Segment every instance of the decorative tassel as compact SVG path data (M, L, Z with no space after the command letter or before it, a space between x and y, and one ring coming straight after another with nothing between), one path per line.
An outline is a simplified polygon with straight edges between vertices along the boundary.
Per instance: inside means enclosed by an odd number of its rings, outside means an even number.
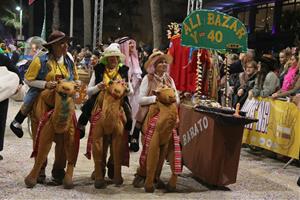
M226 61L225 68L226 81L225 90L225 107L229 107L229 102L228 89L229 77L230 73L229 75L229 70L227 64L227 63Z
M200 99L202 95L202 78L203 68L202 63L200 58L201 56L201 51L202 50L198 49L197 58L197 79L196 86L197 84L196 92L196 96Z

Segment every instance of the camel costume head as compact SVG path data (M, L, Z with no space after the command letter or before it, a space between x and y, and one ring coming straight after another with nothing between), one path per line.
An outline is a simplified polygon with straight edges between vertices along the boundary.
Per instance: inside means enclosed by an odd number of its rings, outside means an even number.
M120 99L124 97L129 91L128 86L127 88L127 83L123 80L119 80L121 81L110 81L107 87L106 86L106 91L110 93L110 95L117 99Z
M174 89L164 85L162 86L155 91L153 91L154 95L157 97L157 101L161 102L163 104L171 104L176 102L176 97Z
M59 81L56 87L55 92L56 93L55 98L55 107L59 108L54 110L54 114L58 113L56 114L58 115L53 115L58 117L53 117L52 121L53 120L55 121L55 125L54 128L56 133L65 133L69 129L71 122L72 118L70 116L70 111L75 109L75 107L73 97L76 91L75 88L75 84L76 83L72 82Z

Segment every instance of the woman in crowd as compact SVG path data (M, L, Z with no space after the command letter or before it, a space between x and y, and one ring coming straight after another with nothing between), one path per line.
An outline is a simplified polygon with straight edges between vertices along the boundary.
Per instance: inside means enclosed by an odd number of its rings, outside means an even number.
M255 84L255 80L257 71L257 64L255 61L251 61L245 64L245 72L240 73L239 78L239 87L237 88L237 92L235 95L233 101L234 99L233 106L234 104L234 108L238 102L242 106L246 100L248 96L248 92L253 88Z
M279 86L279 80L275 73L273 72L276 61L269 55L263 55L259 62L258 63L258 71L257 76L255 80L255 84L253 89L249 91L248 96L248 98L257 97L267 97L272 95L276 90Z
M298 54L293 54L290 59L289 62L290 62L290 66L287 71L284 77L282 86L280 90L273 94L272 95L273 98L282 97L284 97L292 94L297 92L300 88L299 71L299 59Z
M281 50L279 54L279 60L280 66L279 73L280 85L282 85L283 81L283 79L288 69L288 64L287 64L289 60L292 55L292 53L290 48L286 48L286 49Z

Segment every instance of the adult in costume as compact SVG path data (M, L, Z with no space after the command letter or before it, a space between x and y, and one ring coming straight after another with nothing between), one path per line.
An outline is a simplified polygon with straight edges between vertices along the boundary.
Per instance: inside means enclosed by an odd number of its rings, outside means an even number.
M166 86L174 89L175 93L176 104L180 103L179 95L178 95L174 81L167 73L168 68L170 63L172 63L172 57L169 55L159 51L150 54L149 58L145 64L145 67L148 73L143 79L141 84L139 97L139 101L140 107L136 117L137 122L134 130L140 132L142 126L143 131L145 131L147 126L149 126L151 119L147 119L146 117L149 111L149 107L157 102L157 96L154 94L157 89ZM140 167L137 171L137 173L133 183L134 187L140 187L146 175L146 167L140 163ZM143 132L142 133L144 137L142 138L143 144L143 149L140 160L143 158L146 151L144 151L149 144L147 144L147 140L149 140L149 136L144 134L147 134Z
M176 87L174 81L167 73L169 65L172 61L172 56L165 54L160 51L156 51L149 56L149 58L145 64L145 68L148 74L143 78L140 88L139 99L139 104L140 106L136 116L136 123L132 137L136 140L135 144L138 151L139 147L138 145L139 139L139 135L146 116L149 109L149 105L150 105L156 102L156 96L152 94L152 91L156 90L159 86L164 84L175 89L176 90ZM177 91L176 92L176 100L179 105L179 97Z
M87 93L90 98L85 103L82 108L82 113L79 118L78 123L78 127L82 135L86 134L85 133L85 127L91 116L92 111L97 97L99 92L104 89L107 84L111 81L116 80L120 80L124 79L128 84L131 92L127 94L132 95L132 87L128 78L128 74L129 68L123 64L125 58L124 54L120 53L119 44L113 43L106 48L101 59L99 64L94 67L94 71L92 75L88 86ZM131 110L128 98L126 97L124 101L123 107L127 118L127 122L125 126L125 130L130 131L132 125Z
M32 109L32 106L37 97L43 89L52 89L56 87L56 81L60 79L73 80L78 80L79 78L77 73L77 69L74 64L73 57L67 51L69 46L68 43L70 39L65 33L59 31L55 31L48 37L48 43L43 45L49 50L49 52L40 56L36 56L33 60L28 69L25 75L25 81L29 86L30 88L25 97L23 104L14 119L10 126L11 130L15 133L17 137L21 138L24 134L21 125L29 113Z
M77 69L74 63L72 56L67 52L69 45L70 38L61 31L53 31L48 38L48 42L44 45L48 50L49 52L40 56L35 57L31 63L25 75L25 81L29 86L30 88L26 95L22 106L10 126L13 132L20 138L23 136L23 132L21 124L32 109L35 102L42 91L46 89L52 89L56 88L57 81L63 79L71 81L75 81L79 84ZM63 143L57 143L55 149L55 156L56 158L53 167L52 174L53 182L56 184L61 184L65 174L64 169L66 164L66 160L64 154L64 148ZM37 131L36 129L39 118L32 116L33 132L34 137ZM41 174L39 182L43 182L46 176ZM41 115L48 110L39 110ZM53 105L49 105L49 110L55 106ZM41 169L44 171L45 166ZM34 141L35 144L35 138L33 137Z
M132 108L132 114L133 118L136 116L138 109L139 105L138 102L139 88L141 83L142 77L142 71L140 66L139 63L138 53L136 47L136 43L134 40L127 37L124 37L118 40L119 45L120 43L120 48L121 52L125 55L125 65L129 67L128 75L133 88L133 95L129 96L129 102ZM134 145L130 145L130 149L134 151L136 149L131 149L135 146ZM133 125L132 125L134 128L135 124L135 119L133 119ZM134 137L132 143L136 143ZM132 135L133 129L132 127L132 129L130 135Z

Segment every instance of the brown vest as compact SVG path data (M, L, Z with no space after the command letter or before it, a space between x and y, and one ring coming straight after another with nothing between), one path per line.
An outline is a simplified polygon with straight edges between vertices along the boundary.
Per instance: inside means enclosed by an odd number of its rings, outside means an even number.
M145 105L143 106L139 106L139 108L135 118L136 120L136 124L137 128L141 128L142 125L149 110L149 106L151 105ZM148 83L147 96L152 96L152 91L156 90L159 85L162 84L161 80L160 80L153 75L151 74L149 74L147 75L148 79ZM168 75L166 73L164 80L166 85L167 85L170 87L172 87L172 78Z

